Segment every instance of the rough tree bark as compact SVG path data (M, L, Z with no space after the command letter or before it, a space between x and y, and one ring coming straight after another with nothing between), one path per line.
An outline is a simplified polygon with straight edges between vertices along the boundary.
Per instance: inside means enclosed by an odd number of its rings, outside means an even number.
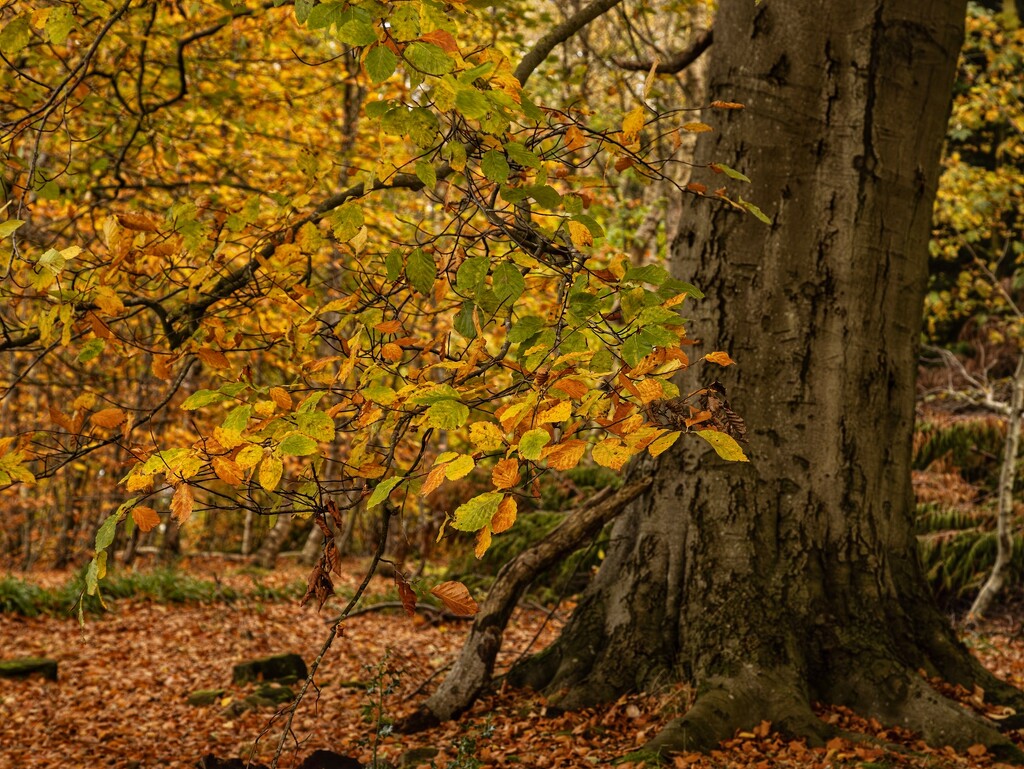
M706 341L706 350L727 349L740 365L706 375L721 377L749 429L748 464L726 464L685 436L663 459L652 487L616 524L608 557L557 643L516 670L512 681L547 689L562 707L581 707L676 680L697 682L695 707L661 733L649 747L671 751L706 748L765 719L784 732L822 740L829 730L811 711L815 701L844 704L865 715L914 729L935 745L983 743L1014 755L1014 747L987 722L935 693L917 671L984 688L988 699L1021 707L1020 693L986 673L960 645L930 597L917 559L909 472L916 363L931 213L965 4L877 0L863 2L722 0L717 19L709 80L710 98L746 103L746 109L712 114L717 131L702 138L697 160L723 162L754 179L741 194L760 205L772 221L770 226L720 204L696 203L688 212L673 252L675 273L703 287L709 298L688 309L690 333Z

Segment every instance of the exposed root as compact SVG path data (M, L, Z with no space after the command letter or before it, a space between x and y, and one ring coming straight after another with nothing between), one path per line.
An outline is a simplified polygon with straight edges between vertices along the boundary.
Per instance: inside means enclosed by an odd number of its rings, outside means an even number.
M662 754L715 749L720 742L732 738L737 730L750 729L766 719L781 733L793 738L806 738L810 745L821 745L833 733L831 728L816 717L811 708L806 691L797 685L792 670L769 671L748 665L736 676L709 681L692 708L683 717L671 721L645 748Z

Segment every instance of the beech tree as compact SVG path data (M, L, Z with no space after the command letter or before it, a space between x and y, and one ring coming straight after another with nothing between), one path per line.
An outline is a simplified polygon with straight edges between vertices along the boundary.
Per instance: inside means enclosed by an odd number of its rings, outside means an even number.
M742 362L721 375L734 409L747 420L750 463L724 463L688 442L632 469L634 478L651 471L653 483L614 525L607 558L555 645L513 670L511 681L546 689L560 708L582 707L678 679L697 683L697 703L648 745L666 751L706 748L764 720L786 733L822 740L831 731L811 710L817 701L847 705L860 714L919 731L930 743L963 747L980 742L1020 756L995 726L939 695L922 674L985 691L985 702L1020 707L1019 692L986 672L960 643L930 597L917 557L910 472L915 377L932 207L964 16L964 3L925 5L909 0L884 0L845 6L811 0L781 3L723 0L715 21L708 97L737 99L748 108L713 120L717 132L700 137L697 162L718 157L751 178L750 196L761 203L770 225L698 202L686 208L673 252L674 275L699 281L708 296L690 309L692 333ZM471 695L466 685L448 681L427 704L434 716L456 713ZM461 665L486 648L487 634L476 630Z

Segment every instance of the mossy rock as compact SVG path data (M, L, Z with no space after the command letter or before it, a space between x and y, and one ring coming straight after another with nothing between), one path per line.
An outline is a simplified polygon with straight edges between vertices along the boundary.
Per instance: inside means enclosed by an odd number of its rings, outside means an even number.
M264 683L257 687L254 693L255 696L271 701L274 704L279 704L293 700L295 698L295 694L291 688L271 683Z
M399 769L410 769L428 764L436 757L439 752L437 748L428 746L424 747L413 748L406 751L398 758L398 765Z
M0 678L24 678L34 674L38 674L52 681L56 681L58 676L58 664L56 660L45 658L27 657L0 661Z
M305 663L298 654L282 654L252 660L240 663L233 667L233 682L239 684L262 680L265 681L292 682L306 678L308 673Z
M192 693L188 696L186 701L190 706L201 707L212 705L225 696L227 690L221 689L209 689L205 690L198 690Z

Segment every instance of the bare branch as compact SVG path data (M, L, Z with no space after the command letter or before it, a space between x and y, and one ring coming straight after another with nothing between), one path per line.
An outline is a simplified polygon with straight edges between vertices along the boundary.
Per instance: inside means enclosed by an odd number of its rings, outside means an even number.
M596 0L558 25L536 42L531 50L525 55L516 68L514 74L521 84L525 85L529 77L557 45L566 41L590 23L622 2L622 0Z
M675 54L669 60L657 64L655 71L660 74L674 74L683 70L699 58L711 45L713 41L713 30L709 29L701 32L688 48ZM615 59L616 65L622 69L634 71L647 71L651 69L654 61L619 60Z

